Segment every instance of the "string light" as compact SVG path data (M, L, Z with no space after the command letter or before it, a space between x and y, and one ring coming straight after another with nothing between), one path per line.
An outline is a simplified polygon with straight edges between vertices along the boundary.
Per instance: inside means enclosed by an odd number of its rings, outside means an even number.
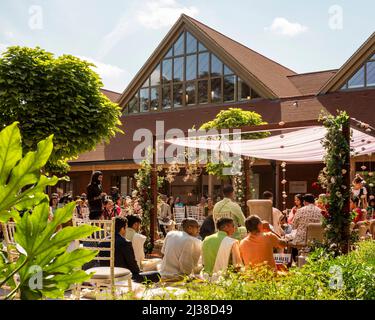
M282 169L282 178L281 182L283 189L282 193L283 203L282 201L283 207L283 211L287 210L286 209L286 200L288 196L286 192L286 186L287 182L286 177L286 162L282 162L280 165Z

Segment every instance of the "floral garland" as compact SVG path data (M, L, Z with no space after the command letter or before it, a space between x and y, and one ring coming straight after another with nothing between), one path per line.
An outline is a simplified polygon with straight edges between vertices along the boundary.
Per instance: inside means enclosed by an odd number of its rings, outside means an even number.
M322 141L322 145L326 150L326 154L324 160L325 166L318 177L322 187L327 190L327 199L326 210L323 221L326 232L325 236L329 247L338 253L348 245L349 236L348 232L352 217L349 208L345 208L344 205L350 196L350 190L345 184L345 175L351 174L345 168L346 164L350 161L350 146L343 133L343 126L348 125L349 119L347 112L338 112L337 116L329 115L322 115L320 119L327 130L327 134Z

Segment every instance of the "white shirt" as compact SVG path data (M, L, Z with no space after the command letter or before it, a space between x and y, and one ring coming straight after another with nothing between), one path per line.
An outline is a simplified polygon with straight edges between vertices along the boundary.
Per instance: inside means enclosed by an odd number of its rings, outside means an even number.
M172 231L167 234L161 251L164 255L161 266L160 273L162 277L173 277L181 275L190 275L198 265L199 259L201 255L201 250L202 244L201 240L191 236L183 231Z
M144 244L146 240L146 236L143 235L136 232L134 229L130 228L126 228L126 235L125 237L127 240L132 242L133 251L134 251L135 258L140 269L141 269L141 263L145 258L144 248Z

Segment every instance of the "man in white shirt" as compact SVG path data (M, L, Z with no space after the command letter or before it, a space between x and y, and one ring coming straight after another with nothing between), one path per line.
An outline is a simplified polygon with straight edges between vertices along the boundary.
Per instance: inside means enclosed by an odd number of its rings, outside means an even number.
M131 215L127 216L128 223L128 227L126 229L126 236L125 236L128 241L131 241L135 257L135 258L140 269L142 269L141 267L141 263L145 258L144 248L144 244L146 240L145 236L139 233L142 221L142 218L138 215Z
M182 231L172 231L167 234L161 251L164 256L162 262L160 272L162 279L167 280L180 280L185 276L187 276L193 273L198 273L198 264L201 254L201 248L202 242L197 238L199 231L199 224L195 219L187 218L182 221Z

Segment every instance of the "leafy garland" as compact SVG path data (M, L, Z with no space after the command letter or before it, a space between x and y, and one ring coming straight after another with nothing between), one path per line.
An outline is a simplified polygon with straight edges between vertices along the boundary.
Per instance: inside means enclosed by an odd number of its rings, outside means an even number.
M142 229L144 234L147 238L145 244L145 249L146 253L151 253L153 249L153 244L151 243L150 230L151 218L150 220L151 212L152 208L153 210L152 197L151 181L152 173L152 166L149 160L143 160L138 171L134 176L136 180L136 185L138 192L138 202L142 209L143 214L142 219ZM163 178L158 176L158 180L157 182L158 188L162 186ZM160 168L157 170L160 171Z
M322 145L326 150L326 154L324 159L325 167L322 171L319 178L323 188L327 189L328 202L327 205L327 213L324 217L323 222L326 232L326 240L331 249L339 253L344 247L348 245L349 236L347 233L349 229L351 221L351 215L349 208L345 208L344 204L350 196L350 189L345 184L345 175L351 174L345 168L345 164L350 161L350 147L343 134L343 126L347 125L349 121L349 115L345 112L337 111L337 116L329 115L321 115L320 119L327 130L327 134L322 141Z

